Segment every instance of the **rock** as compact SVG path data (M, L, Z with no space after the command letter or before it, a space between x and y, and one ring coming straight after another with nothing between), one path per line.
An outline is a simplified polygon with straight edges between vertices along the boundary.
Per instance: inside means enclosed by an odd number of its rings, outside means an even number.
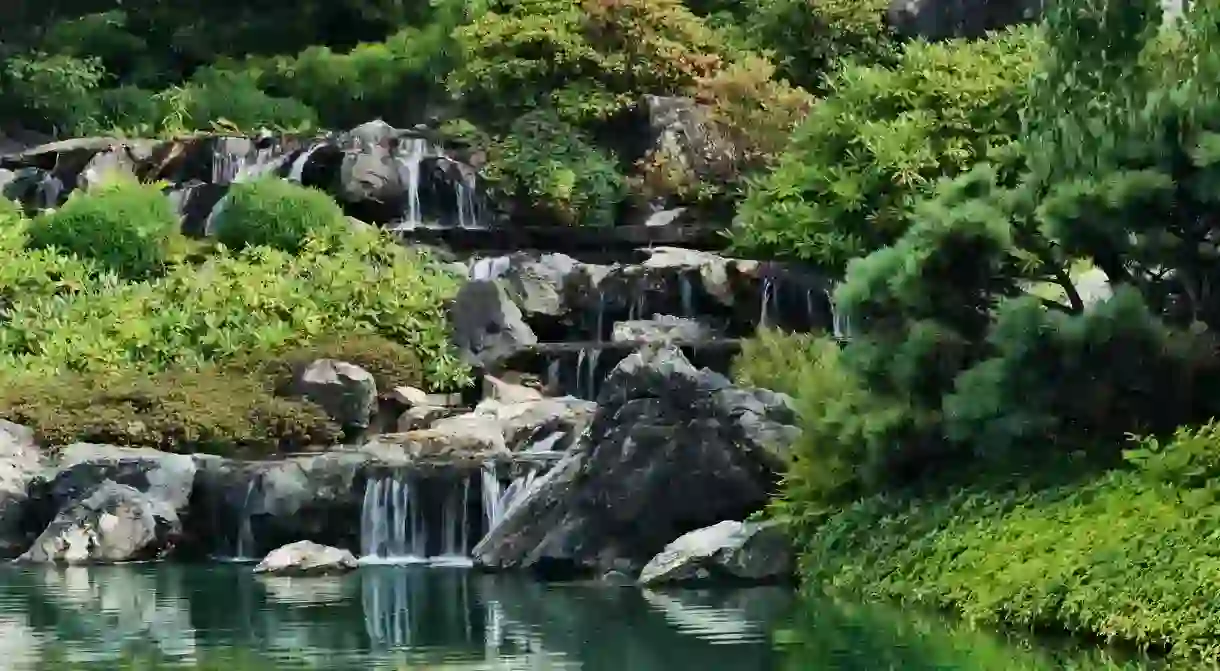
M377 460L373 454L351 451L335 451L315 455L262 462L246 462L197 454L198 475L192 503L190 532L199 552L236 551L239 530L247 521L256 547L246 549L249 554L256 555L291 542L306 540L342 547L358 547L360 514L362 498L356 482L368 464Z
M1042 0L970 0L966 2L959 0L892 0L887 11L887 23L903 36L934 40L958 37L975 38L983 37L989 31L1000 30L1010 26L1038 20L1041 14Z
M758 262L731 259L709 252L671 247L655 247L647 250L649 257L641 266L647 271L677 270L692 271L698 275L702 289L722 305L733 306L737 299L737 292L732 281L734 276L749 275L757 272Z
M683 535L669 544L646 565L641 572L639 582L644 585L700 581L712 579L725 579L758 582L789 579L793 571L793 555L791 545L782 526L773 522L763 523L745 523L734 521L725 521Z
M675 341L695 342L713 338L716 334L711 328L693 319L661 315L655 315L650 320L621 321L614 324L611 341L618 342L648 342Z
M569 438L566 442L553 440L550 449L554 451L563 451L588 425L597 407L595 403L569 396L512 403L505 403L493 400L483 401L476 408L474 413L494 418L498 425L509 449L514 452L521 452L533 447L537 443L557 434L562 438Z
M426 405L411 407L398 418L396 425L397 432L407 432L427 428L440 419L453 416L460 412L455 408Z
M483 398L507 404L513 404L540 400L544 397L540 391L518 384L514 384L490 375L485 375L483 379Z
M452 306L451 317L454 343L468 360L474 363L481 363L501 358L521 347L538 343L537 337L523 319L521 311L501 285L494 281L468 281L459 291Z
M44 511L49 510L52 516L72 502L88 495L105 481L130 487L157 500L163 502L176 511L184 511L189 503L196 473L195 461L190 456L169 453L147 448L131 448L100 444L76 443L62 449L53 474L48 481L36 482L31 489Z
M77 189L86 190L93 188L109 180L125 177L132 178L136 176L137 164L125 147L119 146L96 153L83 168L76 178L75 185Z
M501 425L494 416L475 413L468 413L438 420L428 428L401 433L375 436L362 449L378 456L381 460L397 464L418 462L445 463L486 460L505 457L509 455Z
M105 480L88 495L70 504L60 512L18 561L37 563L67 563L118 562L158 558L170 550L181 531L181 524L175 509L163 501L129 486Z
M377 390L372 374L356 365L329 359L320 359L314 361L297 373L292 385L293 393L314 402L325 410L331 418L347 429L366 429L377 407Z
M428 394L421 390L407 386L400 386L394 388L389 394L390 398L408 408L429 405L429 398Z
M271 552L255 567L254 572L260 574L297 575L303 576L316 575L327 575L346 572L356 569L359 565L357 560L351 552L333 547L322 545L309 541L300 541L279 548Z
M511 268L504 275L510 294L526 314L558 317L566 314L565 295L568 278L580 264L570 256L558 253L546 253L533 260L527 257L516 259Z
M681 181L691 183L721 180L733 174L737 151L723 134L717 132L710 120L707 109L688 98L645 95L641 104L648 119L650 138L647 154L676 174L681 175Z
M798 434L795 414L789 398L772 392L734 387L727 378L710 371L695 369L675 347L646 347L622 360L603 385L589 431L551 471L541 478L474 549L475 563L488 568L529 568L559 574L645 564L675 538L687 532L726 519L743 519L765 505L786 463L789 447Z
M33 430L0 419L0 558L10 558L19 554L26 548L28 541L24 527L24 522L28 498L27 489L38 473L42 464L41 452L35 442Z

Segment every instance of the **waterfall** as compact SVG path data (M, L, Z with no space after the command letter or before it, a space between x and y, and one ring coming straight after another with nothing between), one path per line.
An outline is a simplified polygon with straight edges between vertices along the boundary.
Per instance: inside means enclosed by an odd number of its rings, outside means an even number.
M496 465L492 462L485 464L482 471L483 497L483 507L486 532L484 536L494 530L511 510L522 501L539 474L540 467L532 464L526 472L515 477L508 486L503 488L497 476ZM561 430L531 446L527 451L536 451L541 443L548 443L541 450L548 451L564 434Z
M406 138L404 142L406 149L405 155L396 155L395 158L399 165L400 180L407 186L408 198L406 217L402 227L407 228L419 227L422 223L422 209L420 197L420 188L421 165L430 148L426 139L422 138Z
M463 180L455 185L457 208L458 226L463 229L480 227L482 219L477 196L477 176L471 173L462 172Z
M486 466L481 473L464 474L456 478L450 476L431 476L415 472L401 471L370 479L366 484L361 513L360 540L362 559L365 563L398 563L469 564L469 551L489 526L501 495L492 466ZM475 499L476 494L482 498L482 515Z
M770 326L774 308L777 301L777 288L773 279L769 277L763 279L761 291L761 303L759 321L758 323L760 328L766 328Z
M825 292L829 302L831 315L832 327L833 336L838 339L845 339L850 337L851 329L850 319L838 309L834 301L832 290L828 289Z
M598 389L597 371L598 361L602 350L597 347L579 349L577 357L575 376L575 388L573 393L587 400L595 400Z
M498 279L507 273L511 268L511 264L512 260L510 256L496 256L477 259L470 267L468 279L472 281L491 280Z
M489 530L495 526L503 516L502 501L504 494L496 472L496 465L493 461L483 465L481 473L483 513Z
M303 172L312 154L322 147L323 143L318 143L299 153L299 154L293 161L287 179L293 182L300 184L303 178Z
M246 561L257 559L256 553L257 548L252 529L252 515L256 496L261 492L262 478L261 474L255 474L248 483L241 510L241 517L233 560Z
M683 274L679 276L680 287L682 317L691 317L695 315L694 309L693 292L693 288L692 283L688 275Z

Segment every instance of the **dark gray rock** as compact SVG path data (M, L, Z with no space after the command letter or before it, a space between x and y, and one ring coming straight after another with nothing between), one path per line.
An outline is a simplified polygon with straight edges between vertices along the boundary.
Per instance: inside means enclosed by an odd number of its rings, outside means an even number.
M887 12L887 22L901 35L934 40L958 37L978 38L990 31L998 30L1014 25L1036 21L1040 18L1043 6L1042 0L892 0Z
M105 481L130 487L178 511L184 510L189 504L196 471L195 462L190 456L168 453L146 448L131 448L100 444L78 443L64 447L49 477L40 479L31 485L31 495L42 516L53 516L76 500L86 497Z
M690 98L645 95L642 101L642 106L647 116L650 135L649 154L663 161L690 183L722 179L732 174L736 163L737 150L723 134L717 132L706 109Z
M105 563L160 558L172 549L183 528L175 509L165 501L131 487L107 480L100 483L86 496L72 502L60 512L18 561L37 563Z
M725 521L686 534L671 542L642 569L638 582L645 585L723 580L758 582L781 581L792 578L794 564L792 547L783 527L776 523L745 523L734 521Z
M537 337L523 319L521 311L501 285L494 281L471 281L462 286L454 300L451 312L454 343L468 360L476 364L506 356L520 347L537 343Z
M75 185L77 189L86 190L93 188L106 181L124 177L131 178L136 177L137 163L126 147L117 147L99 152L93 155L77 176Z
M292 386L292 392L311 401L324 409L333 420L348 429L366 429L377 407L378 394L372 374L356 365L345 362L328 359L320 359L312 362L296 373Z
M642 566L675 538L687 532L726 519L742 519L763 507L777 483L796 433L795 415L788 398L773 393L733 387L724 376L694 368L676 348L646 348L624 359L609 376L599 395L598 408L586 435L552 471L538 480L497 526L474 549L476 563L489 568L532 568L546 572L583 572L624 565Z

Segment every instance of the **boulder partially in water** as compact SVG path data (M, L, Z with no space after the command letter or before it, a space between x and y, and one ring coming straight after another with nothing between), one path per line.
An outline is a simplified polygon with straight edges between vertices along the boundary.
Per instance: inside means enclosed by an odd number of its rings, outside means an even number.
M255 567L254 572L261 574L309 576L316 575L327 575L347 572L358 568L359 564L354 555L349 551L308 541L301 541L277 548L270 553Z
M546 476L540 478L473 551L476 564L493 569L529 568L553 575L599 571L626 566L639 569L681 534L727 519L743 519L763 506L776 485L797 431L791 401L785 396L764 390L734 387L724 375L694 368L677 347L648 347L627 357L613 371L600 391L597 410L587 434Z
M774 522L755 523L751 522L725 521L683 535L668 545L642 569L639 579L640 584L684 583L721 580L730 581L763 582L786 580L793 575L793 554L791 544L782 526Z
M160 558L172 549L182 530L181 522L174 508L165 501L129 486L107 480L102 482L87 495L72 502L62 510L33 543L32 547L19 557L18 561L36 563L64 563L71 564L120 562Z
M8 558L18 555L27 547L28 539L23 524L28 499L27 488L42 467L41 453L34 440L34 432L27 427L0 420L0 558Z

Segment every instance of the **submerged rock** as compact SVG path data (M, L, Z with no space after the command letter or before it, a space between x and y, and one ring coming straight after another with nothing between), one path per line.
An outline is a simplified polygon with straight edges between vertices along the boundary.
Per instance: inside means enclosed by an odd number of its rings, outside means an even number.
M17 561L37 563L69 563L118 562L158 558L171 550L182 529L180 520L172 505L129 486L105 480L88 495L73 502L60 512L34 542L31 548L19 557Z
M788 447L796 436L795 415L788 397L763 390L736 388L720 374L694 368L675 347L646 348L624 359L609 376L599 396L597 410L586 436L548 473L533 485L474 550L475 563L492 569L529 568L557 574L643 565L675 538L687 532L726 519L742 519L764 506L786 461Z
M308 541L300 541L279 548L268 554L254 569L254 573L281 575L324 575L347 572L359 567L358 561L350 551L323 545Z
M642 569L638 582L645 585L712 580L738 580L756 582L783 580L791 578L793 570L793 556L791 544L782 526L772 522L760 523L726 521L685 534L671 542Z

